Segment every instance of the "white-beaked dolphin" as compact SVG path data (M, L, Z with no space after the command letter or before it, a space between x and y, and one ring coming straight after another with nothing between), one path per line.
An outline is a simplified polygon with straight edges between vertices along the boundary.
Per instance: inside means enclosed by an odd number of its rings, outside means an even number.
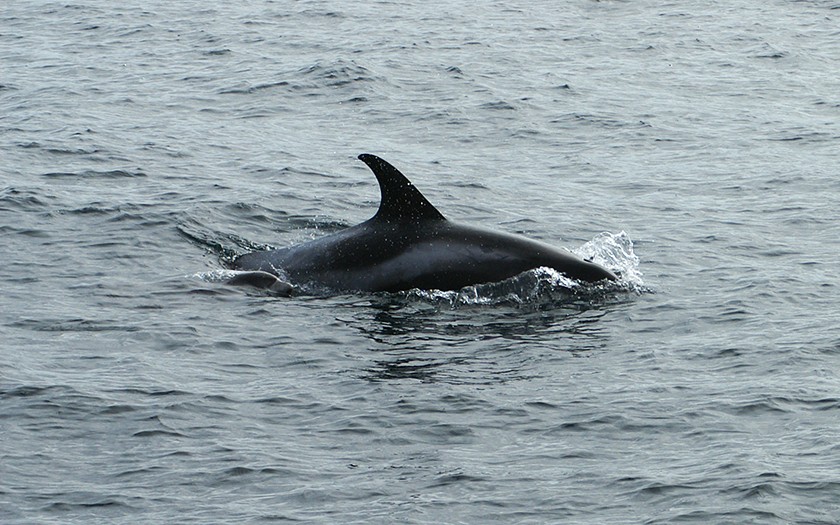
M241 255L232 262L231 268L245 272L235 276L235 284L248 284L285 292L291 289L279 276L297 285L314 284L340 291L395 292L413 289L457 290L470 285L501 281L539 267L551 268L574 280L590 283L617 279L616 275L600 265L581 259L570 253L523 237L455 223L446 219L403 174L383 159L370 154L363 154L358 157L372 170L380 185L381 199L378 211L371 219L341 231L290 247Z

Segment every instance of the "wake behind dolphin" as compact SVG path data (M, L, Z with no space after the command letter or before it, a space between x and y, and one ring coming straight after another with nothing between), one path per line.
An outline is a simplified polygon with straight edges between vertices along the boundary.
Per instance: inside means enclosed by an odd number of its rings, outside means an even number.
M551 268L574 280L590 283L617 280L616 274L603 267L542 243L518 236L455 223L446 219L401 172L384 160L371 154L363 154L358 157L372 170L380 185L381 201L377 213L369 220L341 231L299 245L273 250L248 253L240 256L231 263L231 269L243 271L234 278L236 284L249 284L263 288L288 292L290 287L278 277L296 284L314 284L340 291L395 292L413 289L458 290L466 286L502 281L526 271L542 267Z

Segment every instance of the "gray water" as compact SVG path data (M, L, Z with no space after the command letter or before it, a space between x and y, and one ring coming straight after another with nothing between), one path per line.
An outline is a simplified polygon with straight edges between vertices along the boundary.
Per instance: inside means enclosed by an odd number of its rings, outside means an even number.
M0 419L0 522L5 524L174 523L839 523L840 515L840 331L837 254L840 237L840 5L832 1L636 2L576 0L567 3L282 1L226 2L10 1L0 7ZM603 257L616 242L625 286L606 294L569 294L545 281L532 293L320 294L283 298L213 282L228 256L249 250L304 241L368 219L379 201L375 180L355 155L374 152L395 164L451 219L519 234Z

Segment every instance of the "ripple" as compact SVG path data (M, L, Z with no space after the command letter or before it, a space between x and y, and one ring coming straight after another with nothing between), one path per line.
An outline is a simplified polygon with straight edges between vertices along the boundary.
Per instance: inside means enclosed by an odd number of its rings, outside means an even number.
M19 189L12 187L7 187L0 190L0 211L34 211L46 208L52 205L54 198L47 195L40 191L31 189Z
M132 434L132 437L156 437L160 436L175 437L186 437L185 434L176 431L168 430L154 429L156 430L145 430L136 432Z
M44 173L42 177L51 178L55 178L108 179L114 179L131 178L146 177L145 173L138 171L116 170L99 171L93 170L83 170L76 172L54 172Z
M136 332L142 328L133 325L121 324L115 322L98 319L88 319L78 318L76 319L24 319L11 323L11 326L39 332L107 332L111 331L126 332Z

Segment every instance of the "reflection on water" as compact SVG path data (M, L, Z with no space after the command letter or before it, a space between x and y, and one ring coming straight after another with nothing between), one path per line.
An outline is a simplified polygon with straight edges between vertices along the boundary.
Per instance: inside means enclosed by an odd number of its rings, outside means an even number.
M557 305L552 309L541 306L518 307L502 305L488 306L475 305L450 308L408 294L400 299L374 301L369 308L357 311L351 319L343 321L372 340L371 350L378 354L364 376L373 381L412 379L425 382L492 383L526 379L539 374L538 364L540 360L582 355L609 346L609 337L598 321L620 302L595 304L579 301Z

